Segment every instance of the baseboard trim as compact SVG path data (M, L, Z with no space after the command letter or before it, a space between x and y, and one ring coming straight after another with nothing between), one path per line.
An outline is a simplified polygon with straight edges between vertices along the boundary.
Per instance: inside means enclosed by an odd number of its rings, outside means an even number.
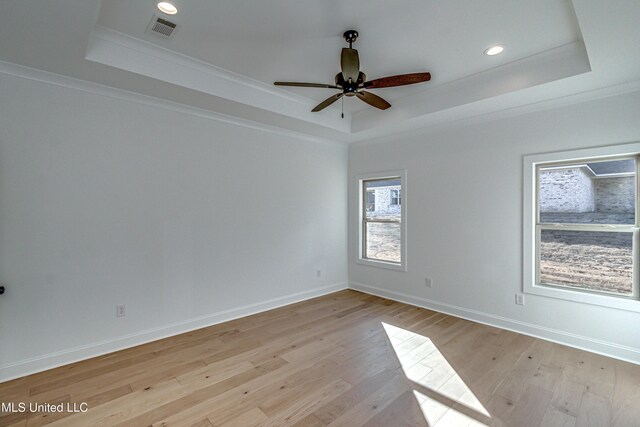
M296 293L207 315L172 324L90 344L48 354L13 363L0 366L0 383L76 362L173 336L247 316L343 290L348 288L347 282L341 282L329 286Z
M475 310L465 308L424 298L384 289L356 282L349 282L349 288L365 293L416 306L433 310L472 321L542 339L560 344L595 353L640 365L640 349L621 345L606 341L592 338L555 329L503 317Z

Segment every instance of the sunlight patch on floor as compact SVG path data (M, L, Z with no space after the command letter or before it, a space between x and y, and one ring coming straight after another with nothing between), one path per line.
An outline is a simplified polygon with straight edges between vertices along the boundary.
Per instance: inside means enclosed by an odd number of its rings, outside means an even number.
M430 339L414 332L381 322L406 377L415 384L414 395L429 426L486 426L491 417L489 413Z

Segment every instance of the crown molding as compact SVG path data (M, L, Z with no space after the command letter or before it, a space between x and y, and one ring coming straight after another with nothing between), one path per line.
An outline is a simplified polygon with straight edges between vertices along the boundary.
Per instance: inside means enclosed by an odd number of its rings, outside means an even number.
M294 102L309 103L314 102L314 99L286 91L280 90L275 86L269 85L263 82L217 66L187 55L182 54L159 45L140 39L131 36L97 24L92 31L91 36L97 38L110 41L141 53L148 53L163 59L168 56L172 61L177 63L181 62L188 63L189 67L195 68L212 75L229 81L235 83L250 87L253 89L283 98Z
M8 62L0 61L0 73L16 77L104 96L192 115L208 119L312 142L341 146L360 146L392 142L396 143L400 140L434 133L458 127L484 123L591 101L640 91L640 79L606 87L594 89L529 104L505 108L495 111L446 120L442 120L422 126L416 129L398 130L392 134L359 138L355 133L345 142L323 138L229 115L125 90Z
M574 95L564 86L557 86L559 95L546 99L554 91L547 90L555 83L590 74L591 68L584 43L578 41L544 51L455 81L432 87L396 101L396 110L386 112L382 118L377 111L361 111L340 120L335 116L308 112L315 101L274 87L143 40L98 25L92 32L87 53L87 59L126 70L227 99L340 131L343 135L339 139L351 144L377 143L415 134L420 134L557 107L615 94L619 87L583 91ZM634 90L623 85L622 91Z
M121 100L164 109L185 114L194 115L199 117L262 131L312 142L341 146L345 146L344 142L312 136L308 134L286 129L229 115L142 94L112 87L50 72L3 61L0 61L0 74L16 77L38 82L108 97Z
M351 114L345 114L345 119L340 119L331 109L316 113L310 112L317 101L278 88L224 69L197 59L102 26L96 26L90 34L85 59L145 76L261 109L332 129L347 135L351 132Z
M449 110L445 116L455 115L473 105L490 99L495 100L499 97L517 92L521 96L525 90L553 82L582 75L591 71L591 67L584 44L580 40L498 66L460 79L434 86L426 86L426 89L416 92L395 102L396 110L390 111L382 117L371 110L363 110L353 115L352 131L355 135L360 132L367 133L378 127L391 127L402 121L420 120ZM528 103L526 97L511 100L511 105Z
M535 102L503 108L479 114L472 114L458 118L453 118L449 120L439 120L435 119L433 123L425 124L413 129L399 130L389 134L354 140L349 141L350 146L361 146L381 144L392 142L397 144L399 140L431 134L461 127L496 121L508 118L550 110L616 96L633 93L640 91L640 80L634 80L628 82L584 91Z
M428 134L462 126L466 126L590 101L640 90L640 79L600 88L584 90L577 93L562 94L554 98L514 105L512 101L500 101L507 97L520 96L522 91L507 93L496 98L489 98L466 105L462 105L424 115L418 118L362 131L355 133L346 133L339 140L319 137L305 133L188 105L181 103L134 92L8 62L0 61L0 73L24 78L106 96L158 107L254 129L310 141L341 146L347 144L356 146L381 143ZM257 88L268 93L279 92L268 85L233 73L227 73L224 78L243 82L246 88ZM305 98L287 93L279 94L275 95L287 103ZM563 51L574 49L575 45L554 49L553 55L561 57ZM536 58L530 57L521 61L532 62ZM203 63L205 67L218 68ZM125 44L130 38L124 37ZM486 72L494 72L501 67ZM523 90L536 90L536 87ZM548 94L554 90L545 90ZM350 121L346 117L344 122Z

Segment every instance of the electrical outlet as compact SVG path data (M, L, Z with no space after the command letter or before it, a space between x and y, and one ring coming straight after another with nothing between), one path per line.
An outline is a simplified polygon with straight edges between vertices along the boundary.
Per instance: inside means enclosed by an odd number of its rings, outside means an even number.
M428 277L426 278L425 279L425 286L428 288L432 288L432 278Z
M320 278L321 276L321 270L316 270L316 274L317 278Z
M117 318L126 316L126 306L124 305L117 305L116 308L116 316Z
M515 297L515 301L516 305L520 305L524 306L525 305L525 301L524 296L523 294L516 294Z

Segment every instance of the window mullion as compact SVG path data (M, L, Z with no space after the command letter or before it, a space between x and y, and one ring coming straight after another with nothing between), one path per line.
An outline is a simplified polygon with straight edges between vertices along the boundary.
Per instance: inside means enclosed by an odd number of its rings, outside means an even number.
M597 232L633 232L639 229L637 226L629 224L630 225L612 224L572 224L540 223L535 226L541 230L557 230L574 231Z
M401 220L394 220L376 219L366 219L365 217L364 221L368 223L389 223L400 224L401 222Z

